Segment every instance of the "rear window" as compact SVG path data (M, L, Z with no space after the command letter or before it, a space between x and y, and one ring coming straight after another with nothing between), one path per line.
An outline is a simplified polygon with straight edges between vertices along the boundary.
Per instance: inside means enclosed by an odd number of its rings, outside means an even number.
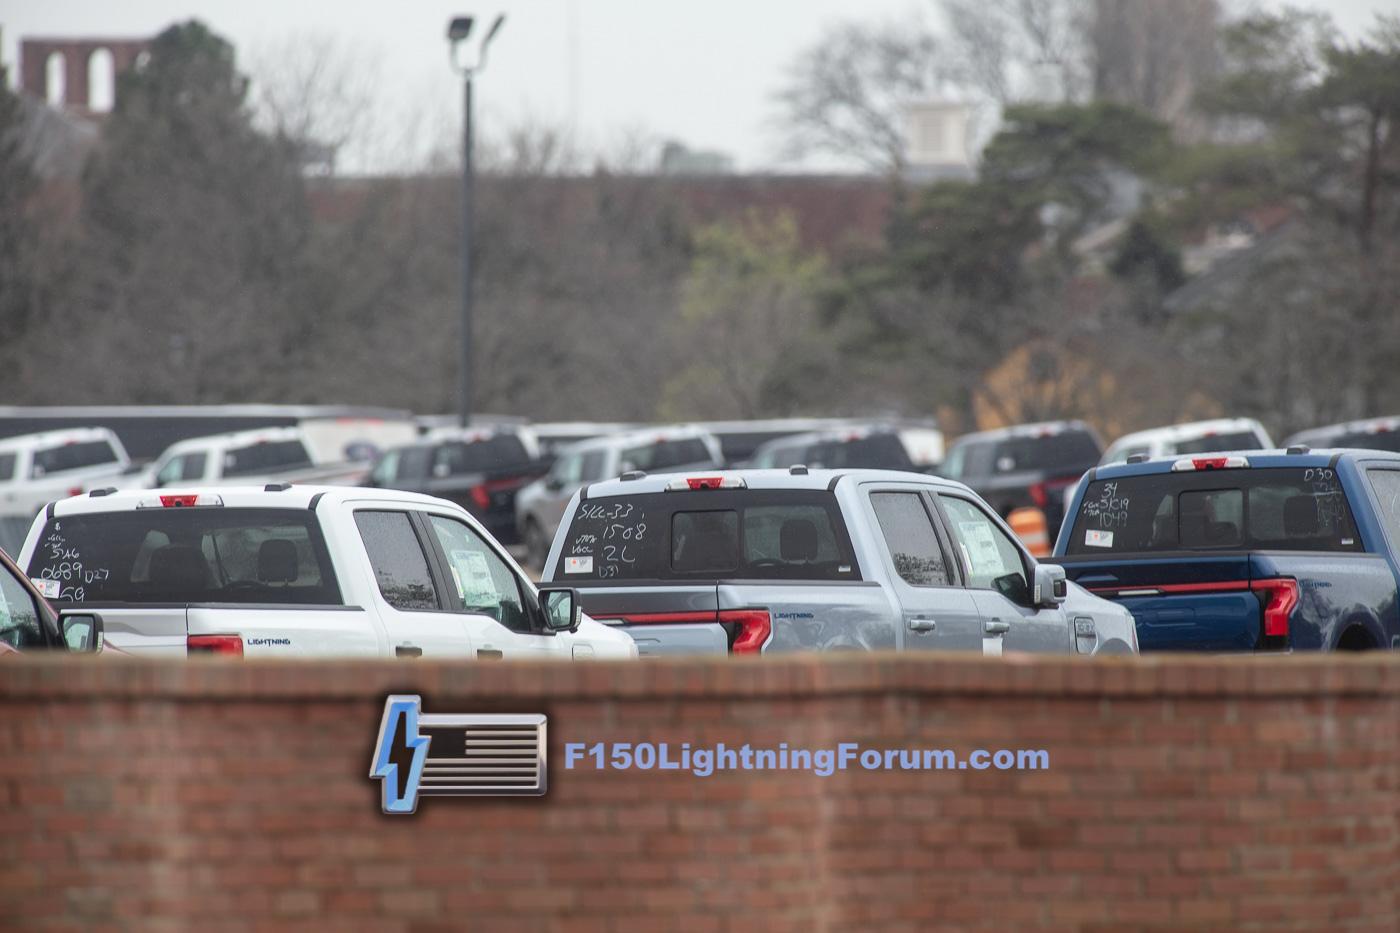
M1328 442L1328 446L1343 448L1353 448L1370 449L1400 452L1400 432L1390 431L1381 431L1376 433L1362 432L1340 435Z
M638 470L654 473L682 466L699 465L718 465L704 441L697 437L673 440L664 440L623 450L620 459L624 470Z
M1258 436L1252 431L1211 435L1178 442L1172 446L1177 454L1191 454L1211 452L1261 449L1262 445Z
M878 433L845 441L827 441L816 444L811 449L807 465L829 468L912 470L914 466L901 440L895 433Z
M1356 551L1362 547L1346 498L1334 470L1326 468L1271 468L1168 473L1095 481L1087 489L1066 549L1069 555L1217 549Z
M257 443L246 447L231 449L225 453L222 475L228 477L255 475L278 472L311 465L311 459L303 443L299 439Z
M29 576L60 581L59 600L156 604L213 603L246 603L340 605L341 597L318 524L307 509L236 509L215 507L151 509L61 517L47 522L28 568Z
M13 480L16 464L17 455L13 453L0 454L0 482Z
M514 435L495 435L488 438L472 442L450 442L439 445L433 452L433 473L437 476L443 476L485 472L529 465L531 459L522 441Z
M73 443L35 451L31 473L34 478L75 470L118 462L118 456L110 443L105 440Z
M1093 436L1083 431L1064 431L1043 436L1012 437L998 442L991 466L998 473L1029 471L1044 472L1080 473L1099 462L1101 451ZM970 469L969 475L975 475Z
M564 546L553 574L555 581L735 579L860 580L848 535L833 495L823 490L715 491L648 494L583 501L564 532Z

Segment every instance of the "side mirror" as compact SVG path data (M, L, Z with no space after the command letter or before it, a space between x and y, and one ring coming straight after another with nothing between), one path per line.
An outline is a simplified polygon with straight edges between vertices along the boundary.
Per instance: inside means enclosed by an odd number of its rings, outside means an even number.
M1065 569L1059 565L1037 563L1034 570L1033 605L1037 608L1055 608L1064 603L1067 597L1067 581Z
M553 589L541 589L538 593L546 627L550 632L576 632L581 622L581 602L577 590L570 588L555 588Z
M545 488L551 492L558 492L563 488L564 484L561 478L552 475L546 477L545 484Z
M65 611L60 614L60 628L64 642L70 652L96 653L101 651L103 642L103 623L100 616L90 611Z

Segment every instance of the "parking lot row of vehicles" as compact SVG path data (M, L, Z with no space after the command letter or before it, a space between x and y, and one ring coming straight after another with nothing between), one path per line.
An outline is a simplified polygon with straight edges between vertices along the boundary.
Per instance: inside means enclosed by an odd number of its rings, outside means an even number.
M526 425L434 429L383 454L362 486L313 487L287 481L314 477L309 447L293 427L178 443L143 472L158 492L118 490L131 471L49 508L31 529L21 559L50 599L97 609L110 602L116 643L134 651L201 650L208 644L313 653L397 649L387 618L403 611L379 585L377 603L360 590L349 604L311 529L239 526L180 544L167 531L130 519L142 540L108 555L119 526L91 517L120 511L150 519L161 510L265 518L241 497L255 495L357 505L401 499L424 556L437 611L473 617L490 632L505 623L464 600L462 564L427 535L447 508L478 543L472 568L513 538L518 513L543 516L528 537L546 582L566 588L541 601L521 569L510 562L521 628L482 656L547 655L573 640L548 630L548 600L581 605L646 655L693 651L913 648L1108 651L1147 649L1250 650L1397 646L1396 563L1387 522L1388 483L1400 470L1379 454L1250 451L1267 437L1255 422L1219 421L1139 433L1116 442L1079 478L1068 464L1098 443L1079 422L1049 423L965 436L951 447L945 470L970 480L965 485L916 471L894 427L848 425L770 439L752 449L751 460L767 464L795 449L839 464L724 470L720 440L702 427L649 428L559 445L551 457ZM1010 531L1026 499L998 501L1007 489L1023 490L1033 509L1068 503L1054 556L1042 563ZM296 619L329 640L298 634L296 651L283 618L267 632L254 625L220 633L253 606L300 606ZM98 468L122 461L120 443L98 432L73 441L109 445ZM371 546L341 521L336 532L357 556ZM354 611L350 634L335 629L322 614ZM892 456L900 470L871 470L852 460ZM469 656L483 632L447 637ZM609 501L623 520L595 528ZM86 543L62 547L75 519ZM129 592L109 588L114 568L133 587ZM980 497L972 484L989 476L1002 479ZM589 656L597 647L569 645L568 656ZM264 486L218 487L246 476ZM397 494L386 487L412 482L421 488ZM57 553L53 566L39 566L46 548ZM1217 455L1213 443L1242 448Z

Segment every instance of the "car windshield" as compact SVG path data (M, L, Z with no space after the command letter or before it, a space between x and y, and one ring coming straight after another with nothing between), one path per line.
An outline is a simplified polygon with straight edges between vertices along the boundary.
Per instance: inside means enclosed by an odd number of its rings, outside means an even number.
M29 576L60 581L59 601L158 604L214 603L341 604L341 598L319 527L311 513L304 509L144 508L132 511L56 517L46 523L28 568Z
M1214 549L1357 551L1362 547L1345 495L1333 469L1319 468L1269 468L1161 473L1092 482L1087 488L1065 551L1071 555Z
M615 497L581 502L563 534L564 543L553 577L562 583L581 580L678 580L703 578L752 579L854 580L861 578L834 495L824 490L725 490L700 493L674 492Z

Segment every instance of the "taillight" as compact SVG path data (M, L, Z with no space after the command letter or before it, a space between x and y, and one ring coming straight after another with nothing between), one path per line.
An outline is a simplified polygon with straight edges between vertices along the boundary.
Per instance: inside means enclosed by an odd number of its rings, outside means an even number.
M1029 492L1031 499L1038 508L1044 509L1048 501L1048 497L1044 483L1035 483L1030 487Z
M742 610L724 610L719 613L719 620L722 624L726 623L738 625L737 632L731 645L731 652L735 654L759 654L771 635L771 614L765 609L744 609Z
M68 497L80 496L83 492L83 488L80 486L70 487L67 493Z
M1265 637L1287 640L1289 634L1289 621L1291 614L1299 603L1299 588L1296 580L1288 578L1274 578L1251 581L1250 589L1258 594L1263 608L1263 633Z
M772 630L770 612L766 609L739 609L717 611L668 611L645 613L622 613L615 615L603 612L593 614L594 620L603 621L615 618L629 625L652 625L717 623L735 626L730 646L731 654L759 654L769 639Z
M484 485L476 485L471 488L470 495L473 501L480 509L485 510L489 508L490 504L490 496L488 491Z
M241 636L235 635L189 635L187 639L187 654L205 654L243 658L243 642Z

